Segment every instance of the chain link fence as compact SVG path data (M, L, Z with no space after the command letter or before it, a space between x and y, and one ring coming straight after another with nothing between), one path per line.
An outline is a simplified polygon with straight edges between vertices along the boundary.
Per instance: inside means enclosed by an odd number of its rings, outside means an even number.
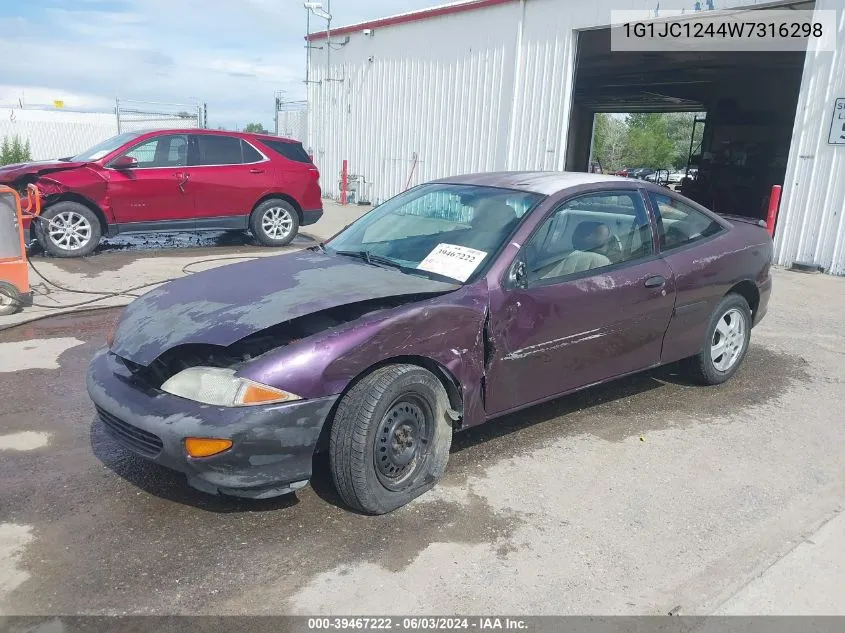
M116 117L118 133L151 129L165 129L176 128L180 129L204 127L203 107L199 105L174 104L136 101L116 100Z
M307 142L307 102L303 101L295 102L277 102L276 123L276 135L299 141L305 145Z
M153 129L205 127L205 106L193 104L162 104L132 101L117 101L113 112L94 112L26 104L24 107L0 105L0 143L17 138L23 146L29 144L30 160L46 160L73 156L112 136L122 132Z

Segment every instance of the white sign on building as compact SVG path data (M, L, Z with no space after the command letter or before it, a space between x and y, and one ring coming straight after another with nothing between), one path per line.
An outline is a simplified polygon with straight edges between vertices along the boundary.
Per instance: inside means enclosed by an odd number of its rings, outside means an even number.
M835 101L832 116L829 138L828 140L829 144L845 144L845 98L837 98Z

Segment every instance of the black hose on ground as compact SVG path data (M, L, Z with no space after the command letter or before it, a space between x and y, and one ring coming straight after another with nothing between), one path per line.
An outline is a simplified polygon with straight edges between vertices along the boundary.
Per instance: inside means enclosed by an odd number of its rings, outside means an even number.
M135 291L169 282L182 277L172 277L131 287L126 289L112 292L90 291L66 287L48 278L33 264L32 260L28 258L28 263L37 276L47 284L65 292L79 294L98 295L91 299L72 304L52 305L40 303L33 301L32 306L54 310L65 310L69 308L80 308L107 299L122 296L138 298L138 294L131 294ZM203 263L225 260L250 260L257 259L261 257L245 255L247 256L225 256L208 258L191 262L181 268L184 275L194 274L195 271L187 270L190 266ZM16 327L55 316L55 314L44 314L30 319L23 323L0 326L0 332ZM77 310L71 310L61 314L72 314L100 310L121 308L124 306L96 306Z

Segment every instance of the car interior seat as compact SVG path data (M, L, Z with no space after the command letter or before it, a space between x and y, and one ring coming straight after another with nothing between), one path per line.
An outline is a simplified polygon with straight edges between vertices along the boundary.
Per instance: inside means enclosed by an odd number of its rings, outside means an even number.
M595 231L602 223L594 221L582 221L576 227L573 233L572 240L573 251L569 254L565 258L543 275L543 278L552 278L609 265L612 263L609 257L603 254L590 251L587 237Z

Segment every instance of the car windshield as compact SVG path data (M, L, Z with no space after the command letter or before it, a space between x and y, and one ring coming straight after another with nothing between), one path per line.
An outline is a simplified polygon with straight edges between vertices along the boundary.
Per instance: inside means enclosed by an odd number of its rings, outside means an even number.
M69 160L75 162L86 162L99 160L128 142L140 136L143 132L126 132L110 138L73 157Z
M487 265L522 218L543 197L536 194L506 189L465 185L432 183L415 188L391 199L366 214L324 245L329 252L363 259L374 265L392 266L406 273L465 282Z

